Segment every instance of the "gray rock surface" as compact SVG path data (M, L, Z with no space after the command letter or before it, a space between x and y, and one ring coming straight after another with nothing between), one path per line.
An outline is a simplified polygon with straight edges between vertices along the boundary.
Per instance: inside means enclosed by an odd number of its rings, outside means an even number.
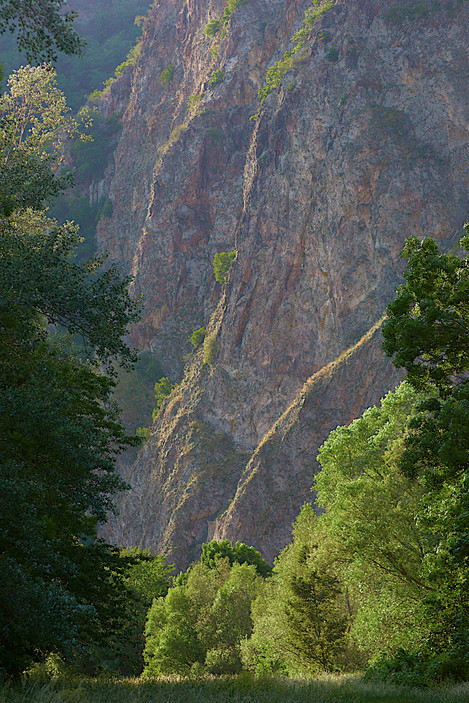
M107 536L121 543L149 546L185 567L197 555L202 543L213 536L241 539L273 557L287 542L291 523L310 494L318 448L331 429L354 418L396 384L399 376L380 351L379 331L366 335L383 314L399 283L403 265L398 254L407 236L434 235L444 250L456 244L469 213L468 180L469 128L467 92L469 29L468 3L442 3L423 17L392 12L394 5L384 0L339 0L314 26L304 49L300 50L278 89L267 97L256 120L249 119L259 108L257 93L268 67L281 57L311 4L302 0L251 0L233 12L225 39L203 34L208 19L222 15L223 2L162 0L156 2L145 28L142 55L133 72L114 85L103 110L122 114L123 130L113 170L107 176L114 217L99 223L100 245L135 276L134 294L145 294L145 316L132 338L140 347L152 348L171 377L182 379L152 428L152 437L126 475L134 489L121 500L120 516L108 525ZM218 338L217 354L212 365L203 364L203 349L192 355L184 367L191 332L204 324ZM212 265L215 251L239 251L223 290L214 279ZM171 63L175 69L171 83L162 86L159 75ZM210 75L221 68L224 80L211 88ZM340 363L331 363L350 349Z

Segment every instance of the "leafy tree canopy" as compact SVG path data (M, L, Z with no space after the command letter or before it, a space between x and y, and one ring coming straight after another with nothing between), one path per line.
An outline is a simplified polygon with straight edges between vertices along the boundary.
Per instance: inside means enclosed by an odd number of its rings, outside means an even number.
M396 298L388 307L388 319L383 325L384 348L387 354L393 357L393 363L398 367L404 367L407 372L407 380L418 388L425 389L435 386L444 397L456 384L462 381L469 366L469 268L466 260L453 255L439 253L436 243L429 237L420 242L416 237L408 239L402 254L408 260L406 270L404 274L406 281L398 290ZM469 225L465 225L467 235L460 241L464 251L469 251Z
M420 412L410 423L401 464L404 473L425 489L420 521L434 541L434 548L424 556L422 573L426 579L439 585L427 600L428 618L433 624L425 656L431 662L439 658L435 671L458 677L469 676L469 651L466 640L469 629L469 592L467 576L469 565L469 503L468 496L469 474L469 383L467 375L469 368L468 342L469 338L469 270L466 259L447 254L440 254L435 243L427 238L420 243L415 239L409 239L403 253L408 259L404 285L399 288L397 298L388 308L389 318L384 328L385 349L397 365L407 369L409 382L426 391L427 396L419 407ZM466 236L460 242L464 251L469 251L469 225L465 225Z
M211 568L215 568L217 561L221 559L228 559L230 565L237 563L254 565L260 576L267 577L272 573L272 567L266 563L259 552L243 543L237 541L234 546L227 540L218 541L214 540L209 543L202 545L201 563Z
M155 599L148 615L146 630L145 666L144 675L149 676L172 674L186 674L198 668L211 673L235 673L241 671L240 643L242 638L250 635L252 628L251 603L263 587L263 580L257 573L253 565L235 563L232 567L226 559L219 559L213 568L199 562L186 572L184 579L177 579L165 598Z
M63 125L64 101L51 83L53 74L48 67L24 68L11 79L9 94L2 96L1 155L6 166L13 162L32 175L29 181L18 178L24 188L17 199L5 187L0 194L0 503L0 547L3 556L0 568L0 669L15 674L53 650L70 660L82 660L91 646L111 646L122 629L130 591L123 580L129 561L96 537L96 528L112 508L112 493L126 487L115 471L115 457L134 441L126 436L111 397L113 380L98 370L98 364L110 367L117 356L125 364L132 364L133 354L121 338L138 315L137 307L128 296L127 284L114 267L103 268L98 258L79 265L71 257L79 239L76 227L70 224L60 227L37 207L51 197L60 186L46 174L60 142L59 125ZM82 349L76 349L72 335L81 335ZM48 325L56 325L53 335Z
M77 137L79 125L76 119L68 118L65 98L56 86L56 72L49 64L39 67L24 66L11 75L7 83L8 90L0 96L0 156L2 164L0 175L0 205L2 213L8 216L16 208L32 207L36 209L40 209L66 187L71 184L70 177L55 175L60 163L63 144L66 137Z
M79 54L83 46L83 42L73 29L73 22L76 16L75 12L71 11L63 13L63 9L66 4L65 0L0 0L0 35L7 31L16 34L18 49L25 52L27 60L50 61L56 59L58 51L68 54Z
M174 565L168 565L164 556L159 555L153 556L149 548L143 549L139 547L130 547L121 550L121 557L132 557L135 561L130 570L126 578L127 585L132 588L146 604L147 610L153 599L166 595L169 587L169 581L168 576L174 569Z

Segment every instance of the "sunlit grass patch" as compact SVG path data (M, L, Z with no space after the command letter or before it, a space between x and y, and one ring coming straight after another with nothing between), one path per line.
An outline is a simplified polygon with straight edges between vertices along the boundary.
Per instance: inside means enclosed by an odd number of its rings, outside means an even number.
M325 676L312 680L289 680L269 678L255 678L247 673L234 677L208 677L197 679L170 677L153 680L143 680L136 678L105 680L96 679L54 680L46 684L35 683L26 681L17 685L0 687L0 703L469 703L469 684L429 690L398 688L384 684L366 683L356 676Z

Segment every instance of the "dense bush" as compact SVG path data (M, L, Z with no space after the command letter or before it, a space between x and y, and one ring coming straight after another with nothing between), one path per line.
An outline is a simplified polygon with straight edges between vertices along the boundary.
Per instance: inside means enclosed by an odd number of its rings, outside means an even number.
M199 347L204 341L206 332L205 327L201 327L193 332L191 335L190 339L191 343L195 349Z
M232 567L227 558L219 558L210 566L205 563L198 563L177 579L165 598L155 600L149 612L146 629L145 666L144 675L187 674L199 666L212 673L234 673L241 670L240 643L242 638L249 636L252 630L251 603L263 586L263 579L258 574L254 565L234 563Z
M233 251L231 252L221 252L215 254L213 264L215 279L222 285L226 283L226 275L230 269L233 261L237 258L237 251Z
M210 19L205 28L205 33L208 37L212 38L221 28L223 23L221 19Z

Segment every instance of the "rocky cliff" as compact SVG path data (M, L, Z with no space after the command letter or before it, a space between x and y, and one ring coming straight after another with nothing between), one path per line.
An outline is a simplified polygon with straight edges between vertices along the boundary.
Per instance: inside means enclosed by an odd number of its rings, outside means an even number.
M341 0L312 4L312 0L250 0L240 3L217 0L156 0L145 25L140 59L114 83L101 111L122 116L123 129L114 162L99 187L113 202L113 214L98 225L99 244L134 277L134 294L144 294L145 314L132 339L142 348L151 349L178 385L163 406L146 447L125 474L133 489L121 500L119 517L108 524L107 536L123 544L141 544L166 553L182 568L197 556L201 544L214 536L245 540L271 559L288 540L291 524L303 502L310 499L317 449L333 427L350 421L397 383L398 375L381 353L379 321L393 296L403 267L398 255L406 236L433 234L444 249L455 246L469 212L467 167L469 148L467 101L469 2L392 2L381 0ZM238 253L223 287L214 280L212 263L215 252L234 250ZM206 345L189 356L191 331L207 326ZM218 32L205 32L209 20L220 20Z

